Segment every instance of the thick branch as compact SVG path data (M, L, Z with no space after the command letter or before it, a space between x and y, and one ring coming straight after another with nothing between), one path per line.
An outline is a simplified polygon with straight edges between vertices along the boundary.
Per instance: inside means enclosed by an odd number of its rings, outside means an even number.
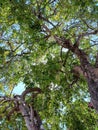
M89 64L88 57L85 52L80 49L76 46L72 44L70 40L63 37L59 37L55 35L54 37L58 44L63 47L68 49L73 52L73 53L77 55L81 62L82 65L84 60L84 63L86 63L86 65Z
M61 46L68 49L72 52L77 55L77 56L80 60L81 66L83 70L84 74L86 71L87 75L87 78L90 79L95 80L96 78L94 77L96 77L94 73L94 67L90 64L88 59L89 59L87 54L82 50L80 49L76 46L72 44L70 40L63 37L59 37L55 35L54 38L60 46Z
M32 93L36 92L38 94L42 92L40 88L29 88L27 89L22 93L21 98L23 100L25 100L25 96L29 93Z

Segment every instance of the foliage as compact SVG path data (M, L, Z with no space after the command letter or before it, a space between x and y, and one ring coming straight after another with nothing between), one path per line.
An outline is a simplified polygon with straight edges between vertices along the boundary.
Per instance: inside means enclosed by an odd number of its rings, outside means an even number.
M39 113L43 121L44 126L46 130L58 130L65 129L65 125L71 130L93 130L97 129L98 125L98 118L96 114L95 110L90 110L87 105L90 97L89 94L87 84L84 78L80 77L77 82L72 83L75 79L74 75L72 74L72 70L75 65L79 65L80 63L79 59L69 50L59 46L54 38L54 34L71 40L74 45L79 39L81 43L78 47L82 49L89 55L90 64L94 65L96 53L98 50L98 33L92 34L90 33L98 28L98 0L87 0L83 1L79 0L38 0L0 0L0 95L14 96L12 94L13 88L20 82L24 83L26 88L29 87L40 87L42 90L44 92L34 99L34 106ZM14 124L21 124L22 130L26 130L24 123L20 114L16 114L12 117L10 121L7 121L5 115L8 113L3 113L4 109L8 106L12 107L12 104L2 103L0 107L1 122L0 129L11 129L15 129L19 127ZM23 122L16 123L14 119L18 119ZM28 99L28 102L31 103L31 99ZM47 28L44 26L47 26L49 30L47 32Z

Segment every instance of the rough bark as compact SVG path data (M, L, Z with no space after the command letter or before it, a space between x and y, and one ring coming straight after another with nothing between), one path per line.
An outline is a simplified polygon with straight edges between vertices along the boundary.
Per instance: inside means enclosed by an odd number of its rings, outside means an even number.
M29 113L28 112L24 103L24 105L22 104L20 104L19 107L19 109L22 115L23 116L26 123L27 129L30 130L37 130L35 127L33 122L31 122Z
M97 75L98 69L97 70L98 65L98 55L97 53L95 66L92 66L89 61L88 58L87 54L83 51L84 50L79 49L79 47L74 44L72 44L70 40L63 37L59 37L55 35L54 38L59 45L70 50L71 51L75 54L76 54L80 61L81 66L84 74L86 73L87 77L86 75L86 79L88 84L89 93L90 91L91 101L92 103L97 112L98 112L98 73Z
M42 123L40 118L37 112L32 108L32 112L30 109L30 107L28 107L28 105L22 102L21 104L20 102L19 109L24 119L28 130L44 130L42 127Z
M19 101L19 109L21 113L24 118L26 125L28 129L29 130L44 130L43 125L42 127L42 122L40 118L38 113L36 112L32 106L27 104L25 101L25 97L28 93L32 93L32 95L35 91L37 95L38 94L41 93L41 89L39 88L29 88L25 90L22 94Z

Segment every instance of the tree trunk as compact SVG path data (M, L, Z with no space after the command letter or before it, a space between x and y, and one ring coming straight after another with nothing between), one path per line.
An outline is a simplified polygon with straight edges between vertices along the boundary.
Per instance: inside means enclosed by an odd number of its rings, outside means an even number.
M19 107L19 109L21 113L24 118L26 125L28 130L37 130L36 127L35 127L33 122L31 122L29 113L28 112L25 107L25 103L24 105L22 104L20 104Z
M25 121L26 125L28 129L29 130L44 130L42 123L42 122L38 113L36 112L38 111L35 111L32 105L26 103L25 98L26 95L31 92L31 93L36 92L36 95L40 93L41 91L41 89L39 88L29 88L25 90L22 94L18 103L19 105L19 109Z
M88 78L88 84L89 90L91 97L91 101L93 105L93 106L96 110L98 113L98 81L94 82L96 81L90 80Z
M76 54L80 61L81 66L84 74L85 72L87 76L87 77L86 79L88 84L88 88L90 93L91 99L91 101L93 105L97 112L98 112L98 52L97 54L95 66L93 66L90 64L88 56L83 50L79 49L79 44L77 47L74 43L73 45L72 42L68 39L67 39L64 37L60 37L55 35L54 38L59 45L63 47L68 49L75 54Z
M44 130L43 125L42 127L42 123L39 116L37 112L33 110L33 107L32 110L33 111L31 114L31 111L27 104L23 103L20 103L19 108L20 111L24 119L28 130Z

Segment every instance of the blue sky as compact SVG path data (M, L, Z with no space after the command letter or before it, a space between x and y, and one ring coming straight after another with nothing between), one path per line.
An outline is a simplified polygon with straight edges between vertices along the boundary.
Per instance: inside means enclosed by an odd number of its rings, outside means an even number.
M25 84L22 83L24 82L20 82L20 84L19 82L17 86L14 87L16 88L14 88L12 93L16 95L17 93L17 95L21 95L21 94L25 89Z

